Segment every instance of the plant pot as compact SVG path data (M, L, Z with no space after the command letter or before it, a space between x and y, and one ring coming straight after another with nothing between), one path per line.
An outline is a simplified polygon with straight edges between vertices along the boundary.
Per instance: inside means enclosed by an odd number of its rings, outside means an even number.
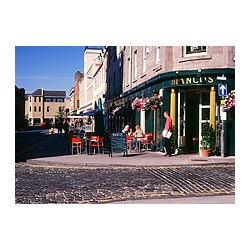
M200 149L201 156L204 157L209 157L210 150L208 149Z

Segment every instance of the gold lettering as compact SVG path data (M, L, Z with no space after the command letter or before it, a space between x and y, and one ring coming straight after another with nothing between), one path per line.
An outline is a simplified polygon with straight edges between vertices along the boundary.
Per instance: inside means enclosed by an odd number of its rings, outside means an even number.
M208 81L209 83L213 83L213 78L212 77L208 77Z
M178 84L178 79L172 79L172 85L174 85Z
M186 78L186 84L191 84L192 80L191 78Z
M179 79L181 80L182 84L185 84L185 82L183 78Z
M199 84L198 80L197 82L195 77L193 77L193 82L197 84L198 82Z

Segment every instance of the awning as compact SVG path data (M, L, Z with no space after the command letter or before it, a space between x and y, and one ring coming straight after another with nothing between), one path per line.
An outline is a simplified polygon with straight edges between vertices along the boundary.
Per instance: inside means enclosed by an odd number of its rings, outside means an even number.
M95 116L95 115L98 110L99 109L96 109L82 113L79 114L79 116Z
M65 118L73 119L76 118L81 118L83 116L79 115L70 115Z

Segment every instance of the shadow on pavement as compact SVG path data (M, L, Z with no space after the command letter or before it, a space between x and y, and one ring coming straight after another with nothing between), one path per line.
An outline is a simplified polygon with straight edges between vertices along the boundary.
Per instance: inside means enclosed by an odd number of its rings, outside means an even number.
M16 132L15 137L15 162L24 162L29 159L47 157L56 156L69 155L69 149L66 140L65 135L58 136L58 134L49 134L47 129L39 130L32 130L28 131Z

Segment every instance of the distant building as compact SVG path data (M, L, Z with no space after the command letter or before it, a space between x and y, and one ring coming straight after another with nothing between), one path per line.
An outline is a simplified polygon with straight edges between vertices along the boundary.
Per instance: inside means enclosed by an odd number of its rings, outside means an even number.
M75 74L75 79L74 86L71 88L69 96L70 98L70 105L69 109L71 114L77 114L79 112L80 106L80 85L83 80L84 76L84 74L79 71L78 70Z
M85 50L84 55L84 76L80 83L80 103L79 101L80 106L79 111L82 112L89 111L93 109L94 109L95 105L94 95L95 91L95 75L97 71L101 64L101 60L100 55L102 51L101 49L95 48L88 48L88 46Z
M27 117L29 124L29 126L38 125L42 123L54 123L55 125L56 117L61 114L62 114L66 115L67 110L66 103L66 91L48 90L38 89L31 94L26 94L25 109L25 116Z

